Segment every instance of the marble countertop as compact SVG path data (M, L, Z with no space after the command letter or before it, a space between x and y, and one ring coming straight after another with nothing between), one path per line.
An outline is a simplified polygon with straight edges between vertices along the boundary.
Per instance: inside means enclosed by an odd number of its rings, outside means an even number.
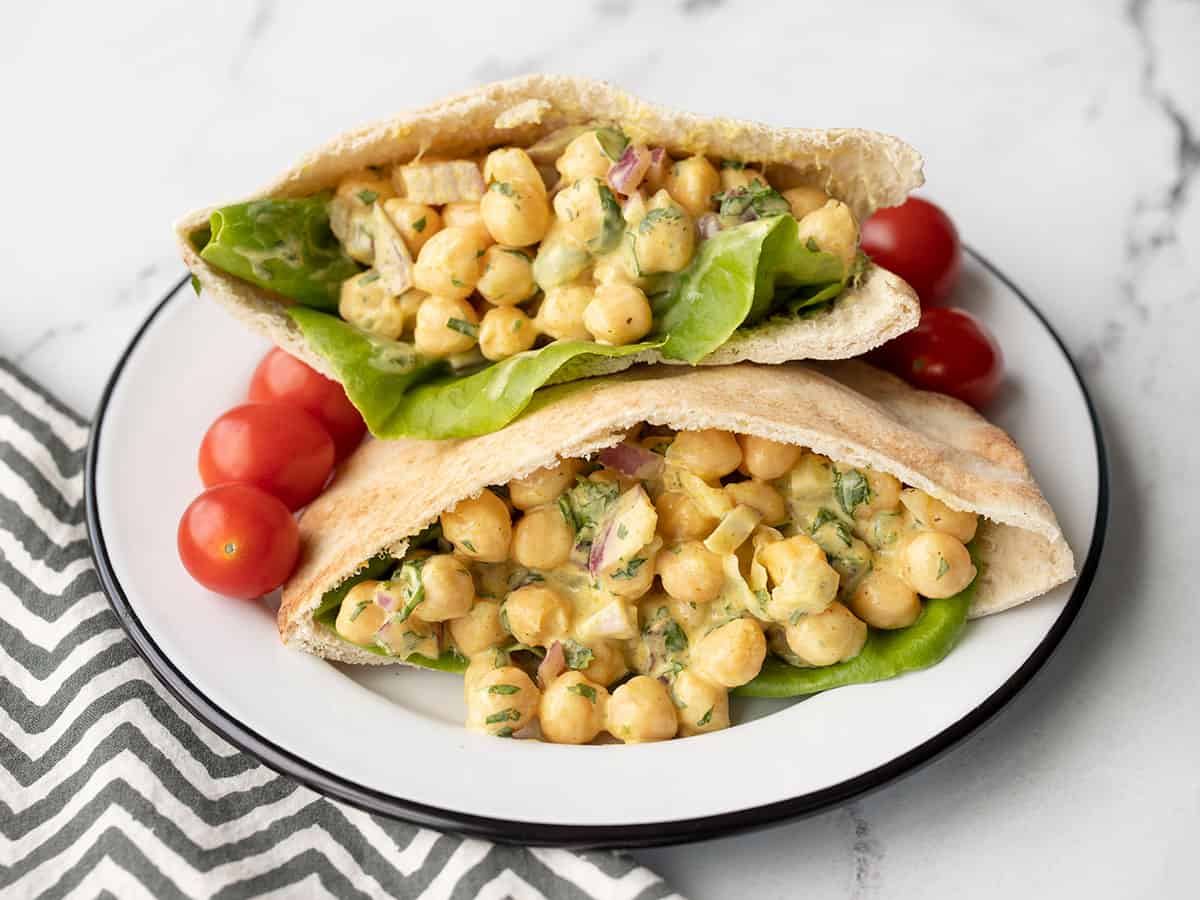
M215 9L190 2L119 5L22 4L7 11L0 67L8 126L2 152L9 200L0 233L3 310L0 349L82 413L91 414L109 370L138 324L181 272L169 226L182 211L252 190L308 149L347 127L486 81L537 70L599 76L665 105L799 125L859 125L899 134L926 156L927 194L948 208L967 242L986 253L1039 303L1081 364L1104 421L1113 474L1111 527L1099 577L1079 620L1039 678L989 727L940 761L842 809L760 833L699 845L638 853L690 896L926 897L1052 895L1124 898L1190 895L1193 842L1200 833L1200 709L1196 694L1195 593L1176 582L1193 558L1186 517L1200 498L1194 478L1200 356L1191 345L1200 326L1200 3L1175 0L900 4L735 2L473 4L444 0L438 6L341 4L259 2Z

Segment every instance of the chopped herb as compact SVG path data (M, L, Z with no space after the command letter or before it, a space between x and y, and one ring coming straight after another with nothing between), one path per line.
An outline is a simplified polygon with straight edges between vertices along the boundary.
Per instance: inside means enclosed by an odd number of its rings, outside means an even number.
M719 204L719 215L738 217L744 222L789 213L791 208L786 199L778 192L756 179L749 186L735 188L725 192L714 195L713 199Z
M375 202L378 198L378 194L373 191L364 189L357 194L358 199L365 205L369 205Z
M464 539L459 542L462 546L466 548L469 552L474 553L478 552L474 544L469 540Z
M568 668L575 670L586 669L594 659L594 652L588 647L572 639L567 639L561 643Z
M678 624L672 620L668 620L667 624L663 630L664 638L664 642L667 650L673 652L681 652L688 648L688 640L686 634Z
M588 699L594 704L596 701L597 695L595 689L589 685L583 684L571 684L566 689L568 692L582 696Z
M416 233L421 233L425 230L427 222L427 216L422 216L422 217L412 222L411 226Z
M558 507L566 522L571 528L573 532L577 531L578 526L573 513L570 501L566 493L558 495L557 503Z
M940 553L938 555L938 568L936 578L939 581L949 570L950 566Z
M871 489L868 481L862 473L854 469L850 469L843 472L834 471L834 493L842 509L849 515L853 515L855 508L860 505L869 501L871 496Z
M476 251L475 258L478 259L484 256L486 251L485 249L480 249Z
M568 521L572 521L576 532L575 550L582 552L590 547L598 524L609 508L619 497L619 486L615 483L595 481L579 476L576 485L565 493L572 516Z
M810 527L811 533L815 533L825 524L838 521L838 517L833 511L822 507L814 517Z
M511 327L511 331L515 333L520 330L523 326L524 320L518 317L513 323Z
M356 620L370 603L368 600L364 600L357 603L354 609L349 617L349 621L352 622Z
M511 726L507 726L495 732L495 736L507 738L513 736L514 730Z
M503 252L521 258L527 262L531 261L529 255L521 249L513 248L500 248Z
M754 593L756 599L759 604L761 609L766 612L770 597L769 592L765 589L757 589Z
M663 208L657 208L649 211L639 224L637 230L639 234L647 234L660 222L672 222L681 220L682 216L680 211L673 207L665 207Z
M511 634L512 632L506 607L504 603L501 603L500 607L499 618L500 623L505 632Z
M197 276L193 274L190 279L190 282L193 289L197 296L199 296L201 292L201 284L200 280Z
M614 571L611 577L614 579L631 579L635 577L637 572L646 562L646 558L636 557L629 561L627 565Z
M509 684L498 684L488 687L488 694L511 695L516 693L520 690L517 686Z
M539 583L544 581L544 577L540 574L531 570L521 568L517 568L510 576L507 583L508 589L510 592L526 585L534 583Z
M700 719L696 723L696 727L704 727L710 723L713 711L711 706Z
M809 251L814 252L820 252L820 249L814 238L810 237L807 241L805 246Z
M789 623L792 625L796 625L807 613L803 610L794 610L789 617Z
M515 197L516 193L511 184L504 182L493 182L489 189L509 198Z
M466 286L462 281L456 278L452 277L451 281L453 286L457 287L462 288Z
M486 717L485 724L496 724L508 721L519 721L521 717L520 712L514 708L509 708L492 714Z
M627 137L617 129L611 128L600 128L595 131L597 140L602 150L609 159L615 162L619 161L629 142Z
M465 320L453 317L448 319L446 326L449 329L473 338L477 338L479 331L477 326Z
M424 558L405 562L390 583L399 585L402 595L405 599L404 604L392 620L402 623L407 620L419 604L425 600L425 591L420 573L424 563Z
M379 272L375 271L371 271L361 276L358 282L360 286L363 286L371 284L379 280L381 276Z
M628 530L624 523L618 524L617 535L618 539L623 539L628 535Z
M746 164L740 161L728 159L722 159L720 166L723 169L744 170Z

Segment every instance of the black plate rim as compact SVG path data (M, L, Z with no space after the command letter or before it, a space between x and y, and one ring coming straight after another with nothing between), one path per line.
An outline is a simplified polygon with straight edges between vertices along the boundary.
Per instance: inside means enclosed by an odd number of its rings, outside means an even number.
M1098 568L1108 523L1109 481L1107 454L1097 410L1074 358L1042 312L1014 282L979 252L965 246L965 251L1016 294L1053 338L1074 374L1091 418L1098 462L1099 480L1093 538L1069 600L1047 634L1017 671L974 709L936 735L885 764L825 789L755 807L706 817L627 825L573 826L527 822L472 815L407 800L367 788L318 767L265 738L212 702L163 653L134 611L114 571L99 520L96 491L99 439L113 393L130 357L154 321L190 281L186 273L154 307L121 354L102 393L91 428L85 464L86 523L93 561L112 608L141 656L168 690L202 722L273 770L331 798L368 812L440 830L512 844L581 848L639 848L687 843L729 836L813 815L878 789L931 763L988 722L1030 682L1056 649L1080 611Z

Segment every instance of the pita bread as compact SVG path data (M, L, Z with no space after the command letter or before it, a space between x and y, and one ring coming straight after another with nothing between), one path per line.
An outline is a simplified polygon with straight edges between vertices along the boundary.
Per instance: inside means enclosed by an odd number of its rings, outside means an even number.
M567 125L597 122L617 125L633 140L664 147L677 156L697 153L764 164L772 183L781 190L802 185L818 186L849 205L860 222L878 207L896 205L924 182L920 154L895 137L858 129L790 129L671 111L642 101L603 82L573 77L534 75L489 85L347 133L309 155L275 181L244 200L308 196L336 185L343 177L369 166L406 162L423 155L462 157L501 143L529 146L542 136ZM837 359L859 355L916 326L920 310L913 290L899 278L871 264L859 286L847 290L829 312L811 319L779 318L740 332L701 364L722 365L743 360L772 363L796 359ZM323 358L313 352L285 311L287 301L209 265L201 258L189 238L208 223L215 206L189 213L175 226L182 258L206 291L238 319L332 379L337 376ZM603 361L593 372L664 360L654 351L634 357Z
M353 647L311 620L323 594L353 574L365 560L385 549L401 557L409 538L461 500L476 495L486 486L506 483L565 457L582 457L619 442L629 427L642 421L682 429L718 428L806 446L841 463L883 470L957 509L985 516L976 538L984 564L971 611L972 618L998 612L1036 597L1074 576L1074 558L1050 509L1013 440L966 405L950 397L915 390L897 378L856 360L828 363L761 366L746 363L718 369L645 368L557 388L559 395L497 433L458 441L372 441L355 454L299 520L304 553L300 566L284 587L278 622L284 642L331 659L365 663L396 662Z

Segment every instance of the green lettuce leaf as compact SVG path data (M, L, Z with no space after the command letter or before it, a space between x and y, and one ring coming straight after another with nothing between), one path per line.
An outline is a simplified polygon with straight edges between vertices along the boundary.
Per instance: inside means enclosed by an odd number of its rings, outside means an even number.
M210 221L211 237L200 253L203 259L222 270L305 305L323 309L337 310L341 282L363 270L342 248L330 228L327 208L329 195L324 194L304 199L262 200L225 207L214 212Z

